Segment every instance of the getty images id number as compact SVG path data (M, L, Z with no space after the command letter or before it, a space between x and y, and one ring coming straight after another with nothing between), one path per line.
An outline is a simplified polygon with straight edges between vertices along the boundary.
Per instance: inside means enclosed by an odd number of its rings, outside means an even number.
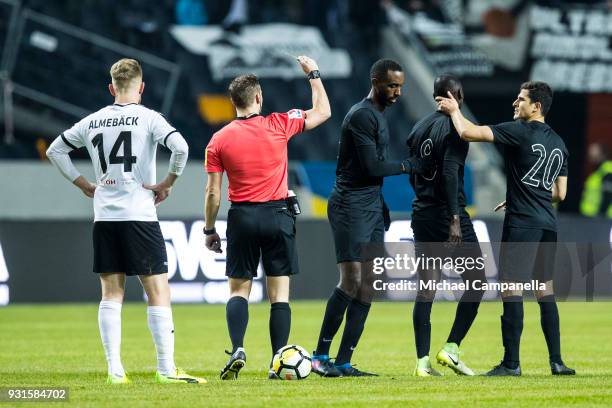
M0 402L15 401L68 401L68 388L19 388L5 387L0 389Z

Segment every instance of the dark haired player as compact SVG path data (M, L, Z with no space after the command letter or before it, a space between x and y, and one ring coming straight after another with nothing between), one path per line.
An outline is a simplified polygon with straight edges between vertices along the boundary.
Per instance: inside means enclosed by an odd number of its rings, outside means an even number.
M409 148L417 152L419 156L433 159L437 167L430 174L412 175L410 180L416 194L413 204L412 223L417 253L427 253L431 256L440 255L460 256L472 259L480 258L482 255L471 220L465 209L466 203L464 188L464 165L470 144L458 138L449 116L437 111L419 121L414 127L407 140ZM447 366L460 375L474 375L473 371L459 359L459 346L475 319L483 293L474 289L470 284L458 303L455 319L446 343L436 357L439 363ZM432 305L436 291L419 288L413 311L413 323L417 353L417 364L414 372L414 376L437 376L441 375L432 367L429 357L431 334L430 318ZM461 105L464 98L462 84L457 78L447 75L436 77L434 84L434 97L446 96L449 91ZM461 278L469 283L475 280L486 282L484 268L474 268L461 273ZM441 270L419 270L420 281L439 281ZM448 241L456 244L450 253L438 243Z
M373 296L373 289L370 283L362 280L362 267L361 244L384 241L384 231L390 222L381 192L384 177L406 173L421 172L426 170L425 160L411 158L401 161L388 161L389 126L382 112L398 100L404 81L403 68L395 61L383 59L374 63L370 70L371 89L367 97L352 107L343 120L340 139L335 185L329 200L328 215L333 234L340 280L328 301L316 349L313 355L313 371L322 376L330 377L347 376L369 376L376 375L358 370L349 363L363 331ZM346 323L335 364L329 358L330 345L342 322L346 311Z
M547 83L533 81L522 84L517 99L513 102L514 112L514 121L492 126L477 126L464 118L454 97L449 93L448 98L440 97L436 98L440 110L450 115L457 132L463 140L491 142L503 145L507 180L506 202L497 207L505 206L506 212L502 237L502 249L500 255L500 281L505 282L526 282L534 278L545 283L545 289L535 291L541 313L541 325L548 346L550 367L553 375L572 375L576 372L565 365L561 357L560 346L559 317L553 290L554 244L557 240L556 223L552 203L564 200L567 188L567 162L568 152L563 141L544 121L552 103L553 92ZM491 376L520 376L519 348L523 325L522 290L502 291L503 313L501 317L502 337L505 351L503 361L485 375Z

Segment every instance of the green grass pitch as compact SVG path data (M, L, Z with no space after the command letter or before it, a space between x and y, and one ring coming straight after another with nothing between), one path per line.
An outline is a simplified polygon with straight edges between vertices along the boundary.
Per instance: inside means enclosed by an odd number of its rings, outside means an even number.
M146 323L145 304L126 304L123 310L122 360L134 384L110 387L105 384L106 366L98 333L96 304L46 305L11 305L0 310L0 387L30 386L69 387L69 406L138 407L164 406L266 406L270 407L329 406L463 406L526 407L595 406L608 407L612 405L612 303L574 303L559 303L562 335L562 349L566 363L577 370L578 376L561 378L550 376L545 342L539 326L538 304L526 303L525 326L521 350L523 378L458 377L446 368L440 367L446 376L439 378L415 378L411 376L415 361L411 317L412 305L407 303L375 303L353 362L364 369L379 373L381 377L370 379L322 379L313 374L304 381L268 381L266 375L270 354L267 304L251 305L249 325L246 338L247 365L236 382L220 382L218 372L227 360L223 350L229 347L224 305L174 305L177 364L192 373L205 376L210 382L204 385L159 385L154 383L155 359L154 347ZM463 344L465 362L478 372L483 372L499 362L502 355L499 318L501 303L484 303L473 327ZM302 345L309 350L314 349L325 302L293 302L293 325L289 343ZM454 315L455 303L436 303L432 315L432 354L436 353L445 340ZM339 342L337 338L332 347L333 355Z

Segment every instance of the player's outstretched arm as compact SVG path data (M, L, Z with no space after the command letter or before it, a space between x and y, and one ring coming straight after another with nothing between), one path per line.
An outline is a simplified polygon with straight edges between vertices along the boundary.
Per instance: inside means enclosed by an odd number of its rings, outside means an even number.
M566 196L567 190L567 176L558 176L553 185L552 202L556 203L564 201Z
M90 182L80 174L70 159L69 152L74 148L67 145L62 136L58 136L49 147L46 152L47 157L52 164L59 170L62 175L80 189L82 190L87 197L93 198L95 192L96 186Z
M164 180L154 185L143 185L144 188L153 191L155 196L155 205L157 206L169 196L173 185L178 177L182 174L186 164L188 156L188 146L183 137L177 132L171 134L169 138L166 142L166 145L172 152L170 159L169 169L168 174Z
M462 139L471 142L494 142L494 137L491 128L487 126L479 126L474 124L464 117L460 110L457 102L451 93L448 91L448 98L440 97L436 97L436 101L438 104L438 110L448 114L451 118L457 132Z
M376 148L374 145L361 145L357 147L357 153L361 167L366 174L371 177L384 177L402 174L422 174L430 172L435 166L432 160L424 158L411 157L402 161L382 161L378 159Z
M328 97L322 82L321 78L309 79L312 92L312 108L306 111L306 122L305 120L304 130L308 130L313 129L323 123L331 117L331 109ZM317 63L311 58L304 56L296 57L305 74L310 74L311 72L319 70Z
M207 249L218 253L222 253L221 246L221 241L219 235L214 229L217 216L220 205L221 194L222 174L221 172L208 172L208 176L205 197L205 206L204 210L205 216L205 229L212 232L206 232L205 243Z

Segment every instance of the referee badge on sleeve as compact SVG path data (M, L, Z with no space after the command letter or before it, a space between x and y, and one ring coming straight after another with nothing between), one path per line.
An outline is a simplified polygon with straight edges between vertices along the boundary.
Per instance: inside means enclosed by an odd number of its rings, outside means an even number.
M288 112L288 118L291 119L300 119L304 116L302 116L302 111L297 109L293 109Z

